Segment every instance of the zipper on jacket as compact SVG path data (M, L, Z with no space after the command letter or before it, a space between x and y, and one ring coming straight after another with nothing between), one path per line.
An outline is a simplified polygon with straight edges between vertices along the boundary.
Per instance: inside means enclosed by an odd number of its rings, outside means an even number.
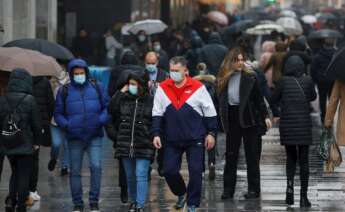
M84 98L85 94L83 89L80 90L82 99L84 113L83 111L83 121L84 119L83 125L84 123L83 131L87 130L86 129L86 120L87 122L86 117L86 109L85 102Z
M134 135L135 125L136 119L137 109L138 103L138 99L136 99L135 105L134 116L132 126L132 130L131 139L130 150L129 157L132 158L134 157Z

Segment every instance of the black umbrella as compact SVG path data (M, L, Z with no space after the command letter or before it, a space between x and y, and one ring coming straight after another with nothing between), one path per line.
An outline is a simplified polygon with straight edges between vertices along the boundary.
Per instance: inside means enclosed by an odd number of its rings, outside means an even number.
M336 53L335 53L331 62L326 71L326 76L328 79L335 80L340 80L345 81L345 68L344 70L345 64L345 47L341 49Z
M237 34L241 32L245 32L245 30L252 27L256 25L255 21L251 20L244 20L233 23L229 26L222 29L220 33L223 41L229 48L233 42L233 38L232 36Z
M323 30L314 31L309 34L308 38L311 39L315 39L332 38L342 38L343 36L339 31L327 29L321 29Z
M18 47L26 49L35 50L40 52L44 54L55 58L61 60L70 60L74 58L73 54L66 48L56 43L50 42L46 40L40 39L21 39L19 40L15 40L5 44L3 47Z
M244 31L249 28L254 27L256 23L252 20L244 20L236 22L229 26L222 29L222 33L227 34L233 34L238 33L242 31Z

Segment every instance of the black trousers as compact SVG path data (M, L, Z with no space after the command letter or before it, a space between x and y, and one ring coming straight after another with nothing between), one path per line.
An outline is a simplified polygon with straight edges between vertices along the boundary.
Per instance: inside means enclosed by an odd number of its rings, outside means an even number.
M164 147L161 147L163 148L157 150L157 155L156 160L158 167L159 170L163 170L164 156Z
M323 124L324 122L325 116L326 114L327 100L330 96L332 91L332 84L318 84L319 97L319 101L321 114L321 120Z
M248 191L260 193L260 172L258 154L258 131L257 127L246 128L242 128L239 123L239 106L230 106L229 111L229 133L226 138L226 161L223 179L224 181L224 191L234 195L236 185L237 175L237 167L239 154L239 150L243 139L247 168Z
M257 147L258 153L258 160L260 161L261 160L262 150L262 136L259 135L258 138L258 149Z
M18 201L17 202L17 206L21 208L22 208L26 207L25 202L28 196L29 192L29 183L32 169L33 157L32 155L26 156L21 156L17 155L19 156L8 156L12 172L11 179L10 177L9 192L9 198L14 202Z
M5 155L0 154L0 182L1 180L2 172L3 168L3 164L5 157Z
M121 159L117 160L119 161L119 170L118 168L119 174L119 187L122 189L124 189L124 191L127 191L127 180L125 172L122 161Z
M33 153L31 168L32 166L32 171L31 171L29 187L30 191L33 192L37 191L38 178L39 172L39 149L37 150L35 150L34 155Z
M295 146L297 145L292 145L290 146L286 145L285 147L287 156L286 167L287 179L289 180L293 180L295 175L296 169L297 160L299 161L300 171L300 178L302 182L304 181L308 181L309 177L309 146L303 145Z

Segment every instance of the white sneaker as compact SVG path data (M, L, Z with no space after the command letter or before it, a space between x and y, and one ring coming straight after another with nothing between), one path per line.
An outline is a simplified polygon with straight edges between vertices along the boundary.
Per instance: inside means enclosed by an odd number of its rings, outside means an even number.
M30 197L35 201L40 201L41 199L41 197L39 196L37 191L33 192L30 192Z

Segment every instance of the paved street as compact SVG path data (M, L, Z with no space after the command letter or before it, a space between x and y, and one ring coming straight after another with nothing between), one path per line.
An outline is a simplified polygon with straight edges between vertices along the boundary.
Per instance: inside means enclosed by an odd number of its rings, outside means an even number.
M285 155L284 150L279 143L278 128L273 128L264 139L262 160L261 164L262 196L261 200L253 201L245 201L242 196L246 189L246 174L243 156L240 162L238 184L237 190L234 201L221 201L220 197L222 190L222 176L223 164L224 136L221 136L218 148L219 152L217 168L217 177L215 182L208 182L206 174L203 192L203 199L200 211L299 211L299 188L296 187L295 197L296 203L292 208L287 208L283 201L285 197ZM311 149L311 156L310 160L311 164L310 197L313 207L307 211L345 211L345 166L338 168L336 173L327 176L322 173L322 163L319 159L317 153L317 146L315 145ZM69 190L68 177L60 177L58 171L51 173L47 172L48 155L49 151L46 148L42 150L41 157L39 183L39 192L42 197L42 201L36 204L29 211L57 212L66 211L70 211L72 207ZM119 190L117 186L117 166L112 156L113 152L110 143L106 142L104 146L104 163L101 202L101 210L105 212L121 212L126 211L127 206L120 203ZM150 189L149 202L147 206L148 211L174 211L172 208L175 198L169 190L163 178L158 177L157 172L153 170L153 174ZM7 161L0 186L1 201L3 201L7 192L7 183L10 172ZM89 176L88 170L84 170L83 174L85 187L84 191L86 203L87 199ZM315 143L316 145L318 139L319 127L314 127ZM187 173L185 163L182 172L186 177ZM299 185L297 176L296 184ZM4 210L2 206L1 211Z

